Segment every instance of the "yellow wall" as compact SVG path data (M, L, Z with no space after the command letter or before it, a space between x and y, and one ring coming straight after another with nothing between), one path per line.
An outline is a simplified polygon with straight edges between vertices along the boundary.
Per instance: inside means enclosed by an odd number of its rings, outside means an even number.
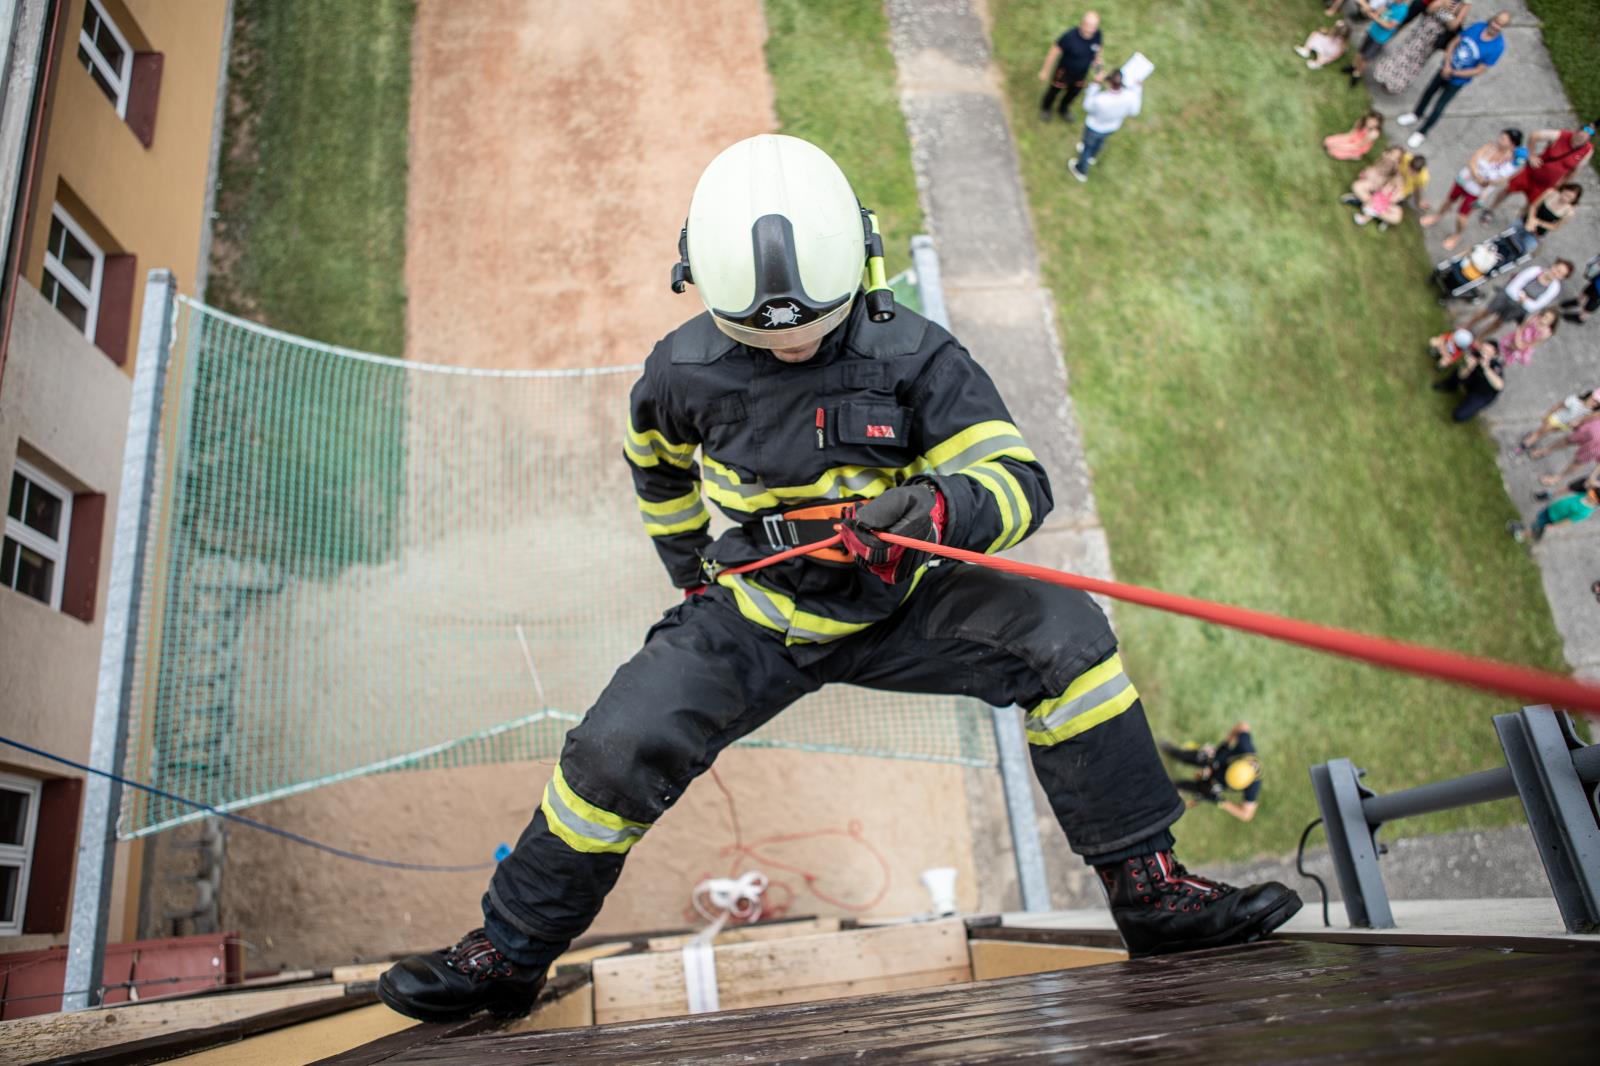
M65 32L56 61L53 103L23 274L38 287L41 283L51 209L64 182L114 242L115 250L136 255L138 272L125 372L132 375L145 273L155 266L174 271L180 290L192 292L201 242L218 72L227 0L114 0L103 5L125 34L164 54L153 145L146 150L76 57L77 41L88 0L66 0ZM136 24L130 35L122 11Z

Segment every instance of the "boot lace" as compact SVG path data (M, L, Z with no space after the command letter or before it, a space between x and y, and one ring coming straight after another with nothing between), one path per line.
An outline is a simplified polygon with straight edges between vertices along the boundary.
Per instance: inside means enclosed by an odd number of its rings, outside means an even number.
M1235 891L1234 886L1190 873L1169 850L1126 860L1123 876L1129 880L1133 895L1140 902L1159 910L1186 912L1201 910Z
M452 969L479 982L496 979L509 979L516 976L516 965L498 950L487 937L483 929L477 929L468 933L452 947L445 951L443 961Z

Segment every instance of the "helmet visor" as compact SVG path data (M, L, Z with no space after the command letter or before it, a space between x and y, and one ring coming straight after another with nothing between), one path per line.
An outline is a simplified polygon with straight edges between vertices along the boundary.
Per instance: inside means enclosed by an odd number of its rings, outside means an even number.
M711 316L718 329L741 344L767 350L803 347L824 337L848 317L853 301L853 293L832 309L808 321L793 325L782 325L783 317L789 313L782 300L776 301L779 320L763 325L748 324L714 311ZM762 322L767 321L771 315L762 315Z

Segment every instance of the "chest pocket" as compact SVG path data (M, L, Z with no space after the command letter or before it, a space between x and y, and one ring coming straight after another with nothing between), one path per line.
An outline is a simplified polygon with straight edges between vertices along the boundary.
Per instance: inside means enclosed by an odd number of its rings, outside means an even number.
M892 447L909 447L912 409L893 404L880 404L848 401L839 404L838 437L844 443Z

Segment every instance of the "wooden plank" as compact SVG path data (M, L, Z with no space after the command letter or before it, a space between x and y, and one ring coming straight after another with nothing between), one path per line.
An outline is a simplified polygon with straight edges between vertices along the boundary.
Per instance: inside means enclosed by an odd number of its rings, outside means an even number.
M968 945L974 981L1050 972L1127 960L1127 952L1117 950L994 940L971 940Z
M393 960L373 963L339 966L332 969L331 978L335 983L348 984L376 981L379 977L394 965Z
M971 979L965 927L958 918L945 921L899 925L714 947L720 1004L723 1009L791 1003L951 983ZM596 1023L675 1015L688 1012L681 952L667 952L600 959L593 964Z
M68 1014L54 1013L0 1023L0 1047L19 1061L33 1061L73 1054L192 1029L202 1029L278 1010L346 995L344 985L327 984L153 1001Z
M589 1026L594 1023L593 997L593 984L586 980L563 992L552 1000L540 1003L531 1015L508 1024L500 1031L507 1033L532 1032Z
M727 944L754 942L799 936L838 932L841 928L841 919L834 918L814 918L796 922L764 923L722 930L713 940L715 947ZM667 936L652 937L647 940L648 951L679 951L699 934L692 933Z
M310 1063L418 1025L414 1020L398 1014L379 1003L295 1026L257 1035L238 1042L170 1060L193 1066L284 1066Z

